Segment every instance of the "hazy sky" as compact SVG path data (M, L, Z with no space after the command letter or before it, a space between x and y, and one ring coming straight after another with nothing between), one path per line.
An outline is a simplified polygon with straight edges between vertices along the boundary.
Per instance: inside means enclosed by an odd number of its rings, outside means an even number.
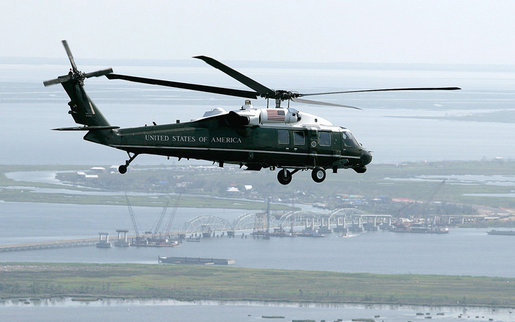
M0 56L64 57L60 39L68 40L76 57L93 58L185 59L202 54L226 60L299 61L326 62L375 62L515 64L515 1L457 1L447 0L417 1L412 0L380 1L312 1L306 0L284 1L210 1L206 0L184 1L121 1L115 0L65 1L51 0L39 1L1 0L0 5Z

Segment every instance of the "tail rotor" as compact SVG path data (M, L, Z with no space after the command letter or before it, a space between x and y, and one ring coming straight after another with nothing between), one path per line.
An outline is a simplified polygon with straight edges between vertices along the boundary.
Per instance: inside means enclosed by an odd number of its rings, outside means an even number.
M79 71L76 65L72 54L68 44L66 40L62 40L62 43L68 56L70 63L72 67L67 75L59 76L55 79L44 81L43 83L45 87L52 85L58 84L65 83L69 81L74 80L82 84L85 78L96 77L107 75L114 72L111 68L100 70L94 72L86 73Z

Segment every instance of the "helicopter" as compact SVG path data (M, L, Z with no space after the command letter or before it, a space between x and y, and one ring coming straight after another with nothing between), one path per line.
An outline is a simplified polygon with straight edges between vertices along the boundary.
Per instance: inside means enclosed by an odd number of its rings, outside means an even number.
M117 170L124 175L132 161L140 154L150 154L179 158L207 160L216 163L222 168L225 164L235 164L248 170L279 169L277 176L279 183L285 185L290 183L294 174L302 170L310 170L314 181L321 184L326 178L326 170L331 169L334 174L340 169L352 169L358 173L364 173L372 159L371 152L365 149L355 138L349 129L334 125L326 119L289 107L292 102L360 109L353 106L316 101L302 98L307 96L369 92L439 90L459 90L459 87L391 88L311 93L300 93L284 90L274 90L248 77L215 59L205 56L194 56L226 74L253 90L243 90L117 74L111 68L85 73L78 70L67 41L62 41L72 68L68 74L43 82L44 86L61 84L69 97L69 113L79 126L53 129L59 131L84 131L88 133L82 139L125 151L129 157ZM121 80L246 98L245 103L240 109L229 111L215 107L196 120L160 125L156 124L130 128L120 128L109 123L84 90L84 80L88 78L104 76L111 80ZM266 99L267 108L254 108L250 100L260 98ZM275 101L275 107L269 107L271 99ZM284 101L288 102L286 108L281 105Z

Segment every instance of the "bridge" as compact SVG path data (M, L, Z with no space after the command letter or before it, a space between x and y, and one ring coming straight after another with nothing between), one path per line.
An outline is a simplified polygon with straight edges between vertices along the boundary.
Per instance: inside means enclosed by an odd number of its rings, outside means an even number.
M98 242L98 238L89 238L87 239L79 239L59 241L34 242L30 243L16 244L0 245L0 253L3 252L26 251L33 250L51 249L62 248L81 247L94 246Z
M198 216L185 223L181 232L171 232L172 236L185 236L200 233L206 237L214 236L215 232L222 233L226 232L228 236L234 237L235 231L251 230L255 233L266 233L278 229L282 232L285 227L290 226L290 231L293 235L294 227L303 227L304 231L314 231L326 233L333 231L337 232L352 231L359 232L367 230L377 230L380 225L390 226L392 222L392 215L368 214L354 208L340 208L327 213L310 213L299 211L294 211L270 214L271 213L244 214L231 221L215 216ZM0 245L0 253L5 252L24 251L50 249L94 246L99 242L99 238L86 238L69 240L36 242L17 244ZM126 235L127 231L124 230L123 240L127 243L127 237L136 237ZM118 240L122 240L118 231Z

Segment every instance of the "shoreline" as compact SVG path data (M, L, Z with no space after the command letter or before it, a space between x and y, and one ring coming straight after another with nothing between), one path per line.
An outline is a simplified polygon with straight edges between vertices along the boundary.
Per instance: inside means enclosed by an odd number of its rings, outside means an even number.
M126 298L120 297L84 298L68 296L59 296L55 297L27 298L22 297L0 298L0 307L4 306L15 306L21 303L25 305L37 306L45 302L44 306L65 307L71 304L84 305L98 304L98 306L127 305L135 306L162 305L172 306L189 305L214 306L218 305L237 306L256 306L275 307L279 308L284 307L295 308L299 307L306 308L348 308L346 307L363 308L375 307L382 308L402 308L414 310L431 309L466 309L470 310L479 309L490 309L515 310L515 306L482 306L460 305L429 305L386 303L339 302L306 302L284 301L268 301L264 300L260 301L248 300L205 300L201 299L191 300L184 300L169 298ZM8 305L8 301L13 302Z

